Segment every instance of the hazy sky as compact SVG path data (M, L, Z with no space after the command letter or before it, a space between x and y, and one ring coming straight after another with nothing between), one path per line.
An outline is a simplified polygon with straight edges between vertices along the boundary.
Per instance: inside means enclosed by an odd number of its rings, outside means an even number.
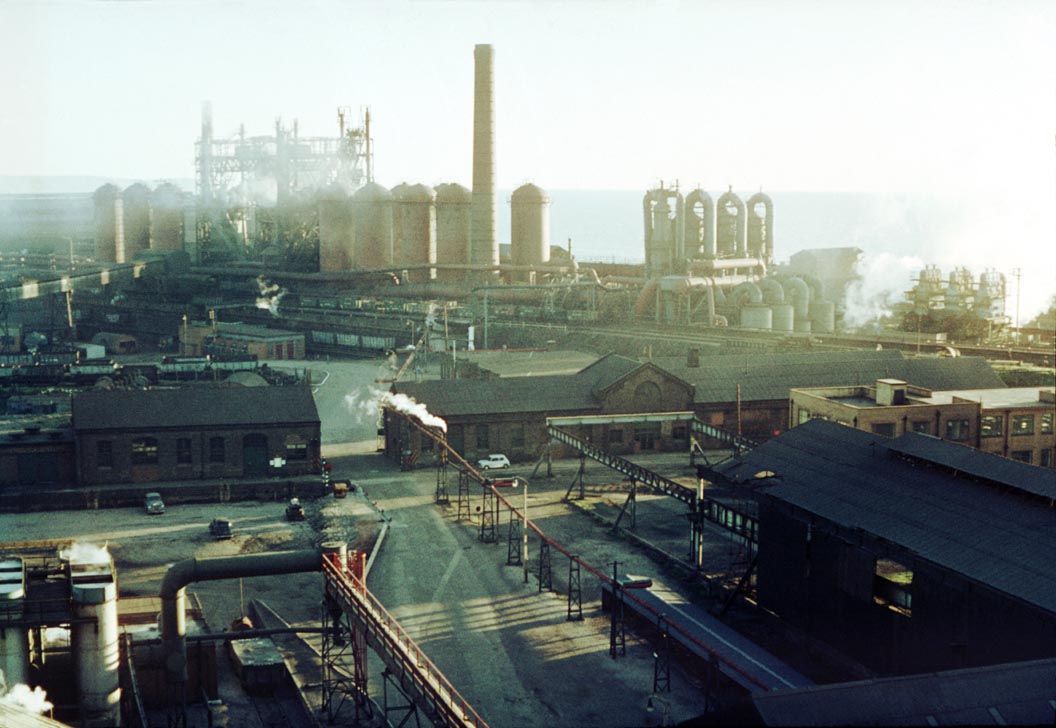
M980 255L998 249L1006 256L992 265L1042 266L1056 276L1056 117L1056 3L1051 0L881 0L690 2L394 0L390 2L179 0L0 0L0 175L69 174L155 179L193 177L193 142L200 130L200 101L213 100L216 135L233 135L243 121L249 134L269 134L277 116L299 119L301 135L335 135L337 106L372 107L378 182L471 182L473 44L492 43L496 48L497 167L499 187L511 188L529 180L549 189L647 189L661 179L718 190L851 190L958 195L976 217L968 244Z

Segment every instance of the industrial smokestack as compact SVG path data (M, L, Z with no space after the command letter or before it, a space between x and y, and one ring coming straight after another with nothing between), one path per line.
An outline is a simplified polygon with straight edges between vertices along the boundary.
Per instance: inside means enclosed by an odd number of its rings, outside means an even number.
M198 191L202 202L208 205L212 202L212 161L211 157L213 138L212 106L211 101L203 101L201 107L201 132L198 165Z
M475 70L472 204L471 263L497 265L499 261L499 251L496 233L496 192L495 188L493 71L494 49L490 44L477 44L474 50Z

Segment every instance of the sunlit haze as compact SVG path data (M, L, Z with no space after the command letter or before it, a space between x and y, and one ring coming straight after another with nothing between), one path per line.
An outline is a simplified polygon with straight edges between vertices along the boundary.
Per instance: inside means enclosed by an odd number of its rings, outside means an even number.
M953 198L959 207L957 224L917 254L923 261L1024 269L1025 308L1038 308L1056 280L1056 7L1050 0L991 2L401 2L9 1L0 4L0 86L5 94L0 120L0 175L90 175L128 179L192 179L202 100L212 100L216 135L270 133L276 117L298 121L303 135L335 135L337 106L371 107L379 183L471 181L473 44L495 45L497 175L499 187L509 189L529 180L549 189L647 189L662 180L711 189L855 191Z

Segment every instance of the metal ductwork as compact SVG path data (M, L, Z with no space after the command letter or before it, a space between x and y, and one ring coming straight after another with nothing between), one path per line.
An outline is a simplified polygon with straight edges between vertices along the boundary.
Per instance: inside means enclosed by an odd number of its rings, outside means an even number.
M188 559L172 565L163 579L160 592L162 602L161 629L165 669L169 683L185 683L187 679L185 601L185 587L192 582L316 571L322 571L322 554L343 551L345 545L330 543L315 549L200 559Z
M690 258L699 258L712 259L716 258L715 233L715 217L714 204L711 197L705 190L695 189L688 194L685 201L685 235L684 252Z
M741 283L734 288L729 298L735 305L742 306L746 303L759 304L763 303L763 294L759 287L755 283L746 281ZM743 301L745 297L749 298L747 302Z
M472 201L472 236L471 259L472 263L497 265L499 261L499 248L496 235L496 202L495 171L493 46L489 44L477 44L474 50L475 72Z
M774 278L767 278L758 282L758 285L763 294L765 302L771 304L781 304L785 302L785 297L784 290L779 282Z
M796 318L805 320L809 318L810 290L807 284L802 278L796 277L792 277L784 280L782 284L785 290L786 300L793 304Z

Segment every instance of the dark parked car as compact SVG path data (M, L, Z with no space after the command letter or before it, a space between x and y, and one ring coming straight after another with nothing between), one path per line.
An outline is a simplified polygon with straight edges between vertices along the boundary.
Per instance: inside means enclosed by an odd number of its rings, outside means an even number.
M232 520L225 518L214 518L210 523L209 528L210 534L216 539L228 539L232 538Z
M305 520L305 516L304 509L298 498L292 498L286 508L285 514L288 521L301 521Z

